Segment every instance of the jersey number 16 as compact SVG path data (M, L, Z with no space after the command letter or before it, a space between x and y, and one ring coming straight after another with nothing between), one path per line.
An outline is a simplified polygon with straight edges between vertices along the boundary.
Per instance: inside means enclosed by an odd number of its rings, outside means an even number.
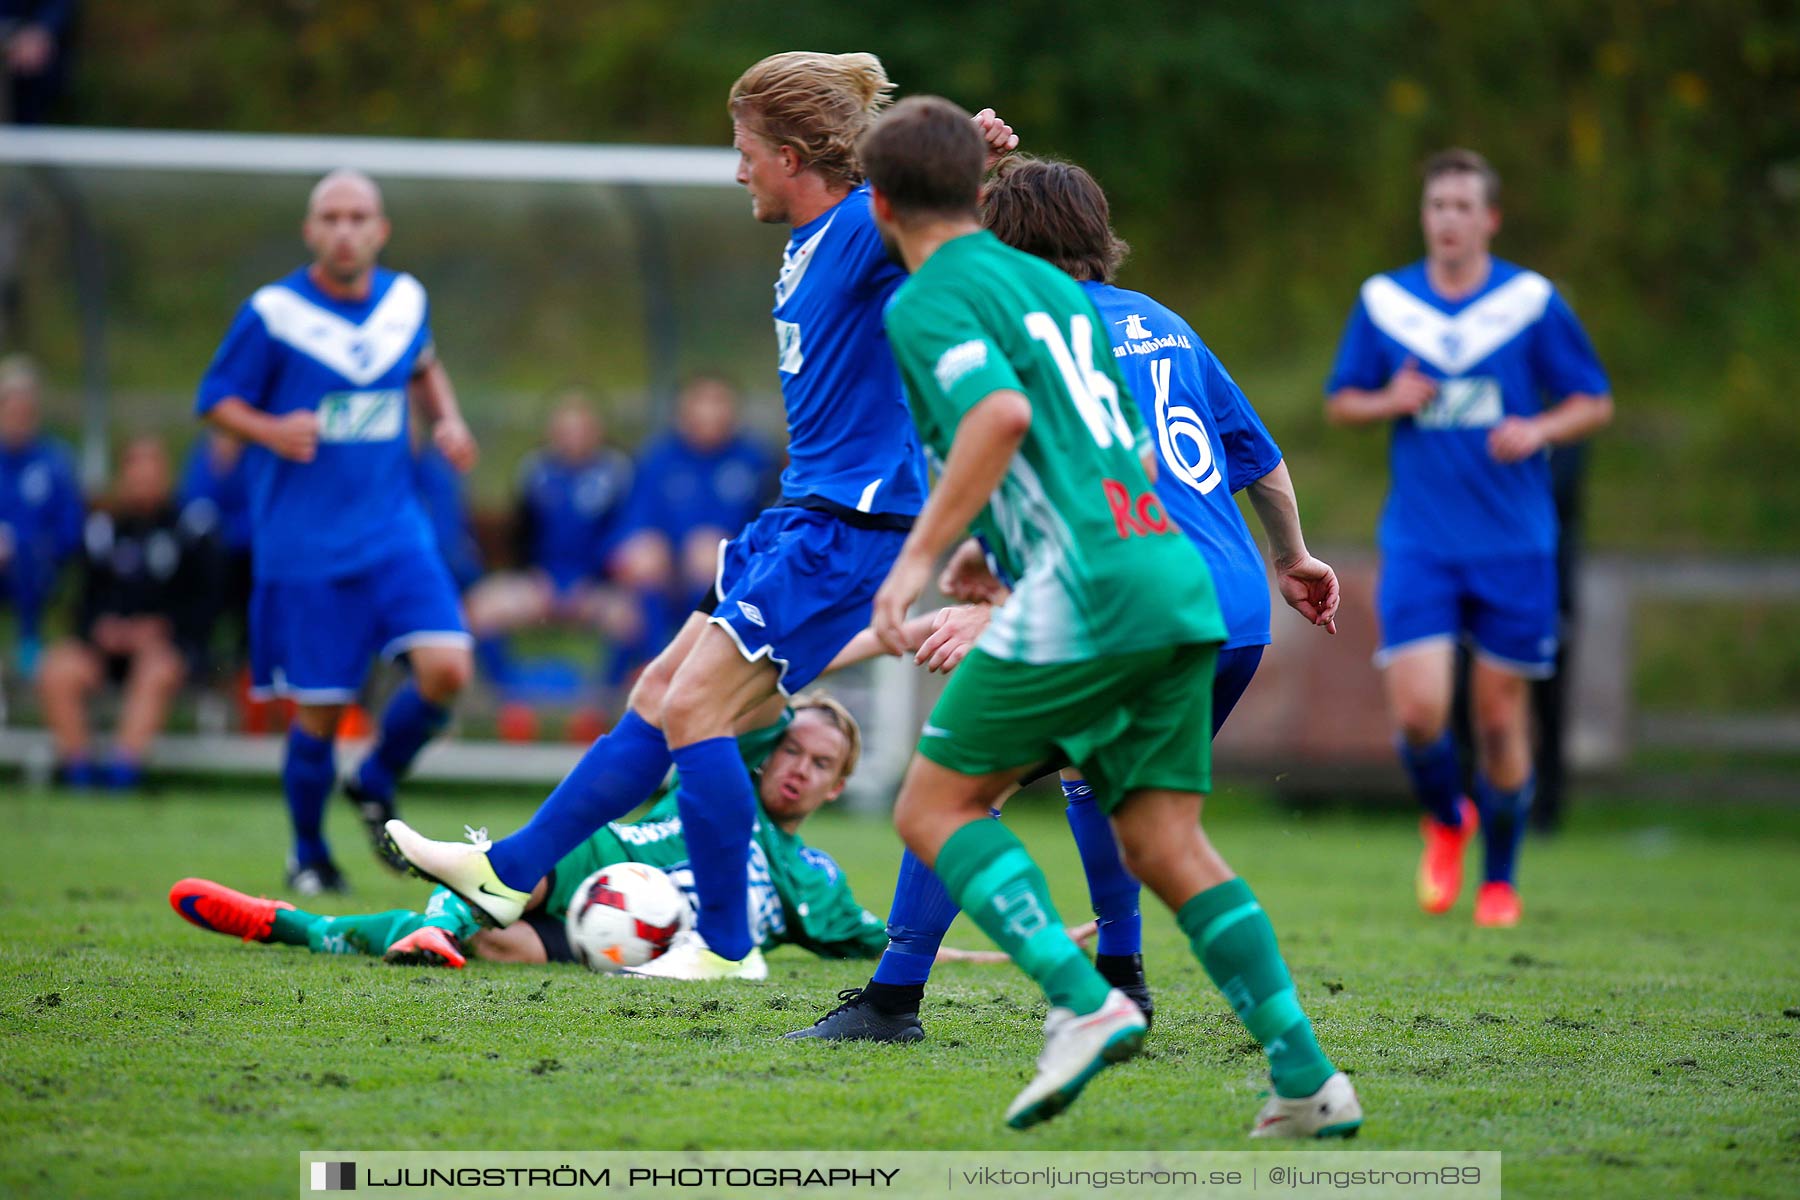
M1113 380L1094 366L1092 323L1086 315L1076 314L1070 320L1070 335L1066 340L1059 325L1047 312L1037 311L1025 315L1025 328L1033 339L1043 344L1057 366L1068 392L1091 435L1102 450L1111 447L1115 441L1129 448L1135 441L1121 410L1118 389Z

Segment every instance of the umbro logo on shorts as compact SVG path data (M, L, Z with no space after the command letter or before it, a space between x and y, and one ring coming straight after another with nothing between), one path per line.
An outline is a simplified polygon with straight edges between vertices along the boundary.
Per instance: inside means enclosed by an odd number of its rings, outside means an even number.
M744 617L759 627L767 627L759 607L741 600L737 604Z

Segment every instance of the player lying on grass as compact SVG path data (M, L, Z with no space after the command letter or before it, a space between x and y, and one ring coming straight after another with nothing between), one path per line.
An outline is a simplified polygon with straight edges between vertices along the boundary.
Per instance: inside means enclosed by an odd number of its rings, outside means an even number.
M1158 447L1156 494L1169 518L1200 552L1214 585L1227 631L1212 679L1212 732L1215 736L1249 685L1270 637L1271 603L1262 557L1233 496L1246 489L1271 545L1279 591L1292 607L1314 625L1333 631L1339 591L1334 571L1307 551L1291 479L1279 448L1223 365L1185 321L1149 297L1111 285L1129 247L1112 232L1108 199L1096 181L1077 165L1016 156L1005 160L983 190L981 221L1005 243L1053 263L1079 281L1109 329L1113 353ZM918 1010L935 951L958 911L940 882L910 852L904 857L889 918L890 943L867 987L841 992L844 1004L790 1037L838 1040L912 1041L924 1037ZM1125 869L1103 805L1076 768L1061 772L1069 823L1080 851L1100 934L1094 963L1103 977L1137 1002L1148 1022L1155 1011L1143 970L1138 881ZM1009 589L993 576L980 544L970 541L954 555L938 586L953 598L1003 604ZM956 628L934 632L926 656L950 658L980 634L985 608L956 615Z
M923 443L940 467L935 486L873 604L872 630L895 653L903 652L905 619L943 554L974 524L1018 586L948 682L923 729L894 811L897 832L967 914L1043 989L1051 1005L1035 1076L1007 1110L1007 1124L1021 1129L1056 1115L1104 1068L1140 1053L1146 1022L1135 1004L1100 975L1060 926L1044 876L1020 841L988 816L993 802L1037 765L1060 754L1082 768L1109 815L1130 871L1171 908L1199 961L1268 1056L1275 1094L1257 1115L1253 1137L1349 1135L1363 1120L1352 1086L1319 1047L1261 905L1213 847L1198 823L1203 796L1210 788L1211 676L1227 631L1203 560L1162 511L1146 472L1150 438L1115 363L1092 302L1067 275L981 230L977 209L985 149L964 112L941 98L904 100L858 141L875 220L884 240L912 273L888 304L884 322Z
M463 966L468 953L496 962L576 962L563 928L568 905L584 879L606 866L629 861L656 866L692 896L688 851L672 786L643 819L631 824L608 824L576 848L535 885L523 920L502 930L482 929L466 904L445 888L435 889L424 911L403 910L332 917L301 911L284 902L248 896L203 879L184 879L170 891L171 904L181 916L200 927L253 941L305 946L316 953L373 954L396 963ZM866 958L880 954L887 941L881 919L861 908L841 870L826 853L803 843L796 832L807 817L840 795L860 756L860 730L851 715L833 698L818 691L801 697L776 720L737 739L747 768L758 774L759 813L750 860L748 902L760 949L793 943L823 957ZM991 961L998 956L945 949L945 960ZM759 948L756 960L766 976Z

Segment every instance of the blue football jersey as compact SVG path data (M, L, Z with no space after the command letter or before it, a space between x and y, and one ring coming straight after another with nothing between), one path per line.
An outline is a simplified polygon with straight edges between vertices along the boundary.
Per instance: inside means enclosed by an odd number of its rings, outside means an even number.
M335 578L358 572L409 549L432 549L431 535L415 491L409 437L408 386L421 353L430 345L426 290L410 275L378 268L366 299L345 302L320 291L303 268L257 291L240 311L201 382L196 407L201 416L234 395L271 415L313 410L319 419L319 449L312 463L290 462L255 444L245 450L250 482L254 574L258 580L302 581Z
M899 375L884 333L883 314L888 299L906 277L904 269L889 258L873 222L866 185L811 222L795 228L786 247L773 308L780 378L789 432L789 464L781 477L784 495L813 496L862 512L916 516L926 493L924 462Z
M559 591L603 574L606 559L627 531L621 519L634 475L631 461L617 450L601 449L593 458L571 465L542 452L526 458L519 475L521 515L526 528L526 550L530 563L548 574Z
M1232 495L1279 466L1283 456L1246 397L1210 349L1181 317L1146 295L1088 281L1082 286L1107 324L1116 360L1158 446L1159 468L1155 489L1167 513L1196 545L1210 570L1228 633L1223 649L1266 644L1270 641L1270 593L1262 556Z
M1488 280L1471 296L1448 302L1432 291L1423 262L1366 280L1351 315L1325 392L1380 389L1410 359L1439 385L1436 397L1419 414L1393 421L1390 449L1391 485L1377 535L1382 549L1456 561L1554 552L1558 532L1546 452L1512 465L1496 462L1487 449L1488 433L1506 416L1532 417L1571 393L1608 394L1609 381L1587 337L1568 305L1544 276L1495 258Z
M242 455L226 467L215 460L207 436L201 435L190 451L178 491L185 526L195 532L217 532L221 543L232 552L249 552L252 544L252 521L250 511L249 465Z
M700 451L671 429L655 439L640 454L636 481L633 487L628 524L632 529L653 528L662 531L677 547L696 528L715 527L733 535L753 519L767 500L775 463L757 439L740 433L712 451Z
M62 445L48 438L41 438L13 448L0 443L0 600L10 592L22 606L35 607L52 588L57 567L81 544L85 507L72 457Z

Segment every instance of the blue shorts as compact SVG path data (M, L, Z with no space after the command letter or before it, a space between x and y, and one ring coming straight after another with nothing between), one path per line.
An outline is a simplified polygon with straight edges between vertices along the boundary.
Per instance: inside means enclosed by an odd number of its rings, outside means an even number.
M873 598L907 538L904 530L857 528L828 513L793 507L767 509L721 549L710 620L731 635L746 659L753 662L766 657L778 668L777 687L788 696L815 680L845 646L869 624Z
M283 695L303 704L337 704L353 702L374 657L395 658L418 645L471 645L452 578L436 551L419 547L347 576L317 581L257 581L254 585L250 614L252 694L260 698Z
M1259 665L1265 649L1264 645L1251 645L1223 649L1218 653L1213 680L1212 707L1212 731L1215 738L1249 685Z
M1553 674L1559 638L1557 559L1551 554L1452 563L1405 553L1385 555L1377 593L1377 606L1381 630L1381 646L1374 661L1383 667L1397 655L1419 645L1462 638L1471 643L1475 655L1493 665L1526 678L1546 678Z

